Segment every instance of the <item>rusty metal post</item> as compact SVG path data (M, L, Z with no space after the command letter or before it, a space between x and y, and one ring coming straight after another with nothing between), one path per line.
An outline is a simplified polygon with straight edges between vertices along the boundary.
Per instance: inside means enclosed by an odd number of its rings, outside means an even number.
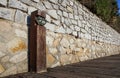
M43 17L44 18L46 17L46 13L44 11L40 11L38 10L31 13L31 21L29 29L29 53L30 51L29 56L29 72L34 72L38 73L45 72L46 70L46 30L44 26L40 25L36 22L36 18L39 16Z

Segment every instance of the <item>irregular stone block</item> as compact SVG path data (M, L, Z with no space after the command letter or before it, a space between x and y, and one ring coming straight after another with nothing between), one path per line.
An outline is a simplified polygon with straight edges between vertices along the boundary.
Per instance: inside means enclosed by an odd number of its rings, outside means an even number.
M27 12L27 6L19 1L17 0L9 0L9 2L8 6L14 8L22 10Z
M61 46L68 48L70 45L69 41L65 38L63 38L60 42Z
M8 69L6 69L6 71L0 75L1 77L10 75L15 74L17 74L17 67L15 66L13 66Z
M54 24L46 23L45 25L46 29L49 29L51 31L55 31L55 25Z
M17 10L15 16L15 22L25 24L25 17L28 15L19 10Z
M58 62L54 64L50 67L54 68L55 67L60 66L60 62Z
M5 71L4 67L0 64L0 74Z
M68 13L67 12L63 12L63 16L66 17L68 17Z
M65 65L70 63L70 59L69 61L70 56L65 54L66 55L61 55L60 57L60 61L62 65Z
M14 38L14 39L10 41L7 45L8 51L14 53L21 51L26 49L26 44L22 39L18 38Z
M6 53L4 53L0 51L0 58L6 55L4 54Z
M65 29L61 26L61 27L55 30L55 32L61 33L65 33Z
M4 8L0 7L0 16L1 18L9 20L14 21L15 10L11 9Z
M49 22L51 22L51 18L47 13L46 18L46 20Z
M10 57L8 56L6 56L2 58L1 61L2 62L4 63L9 61Z
M58 19L58 16L56 10L48 10L48 14L55 19Z
M58 52L56 48L51 48L49 49L51 54L56 55Z
M51 3L47 2L46 0L45 2L43 2L46 8L48 9L52 9L52 7Z
M38 3L40 1L38 0L33 0L33 1Z
M20 37L27 38L27 33L24 31L19 29L15 29L16 36Z
M12 28L10 23L4 20L0 20L0 32L7 32L11 31Z
M31 15L31 12L36 11L34 10L38 10L36 8L32 7L28 7L28 14Z
M51 2L57 4L58 2L58 0L48 0Z
M9 59L11 60L8 60L12 63L18 63L24 61L26 58L27 60L27 52L25 51L22 52L16 55Z
M53 44L54 38L50 36L47 36L46 39L46 43L48 46L52 46Z
M73 13L73 8L72 8L68 6L67 7L68 12Z
M55 62L55 58L50 54L47 54L47 67L51 67L54 63Z
M7 0L1 0L0 3L0 5L7 6Z
M62 12L63 11L59 10L57 11L58 15L62 16Z

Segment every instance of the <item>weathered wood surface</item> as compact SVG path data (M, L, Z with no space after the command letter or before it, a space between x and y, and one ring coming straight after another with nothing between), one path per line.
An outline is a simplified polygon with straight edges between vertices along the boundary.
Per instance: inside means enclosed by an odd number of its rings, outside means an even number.
M46 30L44 26L41 26L37 25L36 20L35 22L35 17L38 15L43 15L41 16L45 17L45 13L43 11L39 12L37 11L39 10L32 12L31 17L31 26L29 28L29 55L28 53L29 57L29 71L32 72L38 72L36 73L42 72L46 70Z
M70 65L63 66L54 68L52 69L48 69L48 72L40 74L32 73L27 73L19 74L7 77L4 78L120 78L120 55L115 55L113 56L105 57L93 60L91 60L87 61L74 64Z

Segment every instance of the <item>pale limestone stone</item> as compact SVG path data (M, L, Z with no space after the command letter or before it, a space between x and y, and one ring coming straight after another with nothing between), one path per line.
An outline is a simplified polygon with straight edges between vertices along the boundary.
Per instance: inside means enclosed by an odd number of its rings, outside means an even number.
M38 10L36 8L32 7L28 7L28 13L30 16L32 12Z
M38 3L40 1L38 0L33 0L33 1Z
M74 30L74 26L72 25L70 25L70 29Z
M25 24L25 20L26 14L19 10L17 10L15 16L15 22Z
M58 19L58 16L56 10L48 10L48 13L52 18L57 19Z
M52 24L53 23L58 26L60 25L60 21L56 20L52 20Z
M36 8L40 9L41 10L46 10L46 9L42 2L38 2L40 3L37 3Z
M47 13L46 15L46 20L49 22L51 22L51 18Z
M0 74L4 72L5 71L4 67L0 64Z
M24 42L25 41L19 38L14 38L14 39L7 43L7 47L9 52L14 53L21 51L26 49L26 43Z
M0 51L0 58L6 55L4 54L6 53L4 53Z
M61 4L64 8L65 7L67 6L66 3L67 5L67 0L63 0Z
M68 17L68 13L67 12L63 12L63 16L66 17Z
M55 25L54 24L46 23L45 25L46 29L49 29L51 31L55 31Z
M51 3L47 2L49 1L44 1L46 2L43 2L46 8L48 9L52 9L52 7Z
M58 10L59 9L59 5L55 4L52 4L52 5L55 10Z
M27 38L27 33L24 31L19 29L15 29L15 32L16 36L20 37Z
M66 28L66 32L67 34L71 34L72 32L73 31L69 28Z
M16 55L9 59L11 60L8 60L12 63L18 63L25 60L26 58L27 60L27 52L25 51L22 52Z
M13 21L14 19L15 10L11 9L7 9L7 8L0 7L0 17L5 19Z
M64 19L65 21L64 17L61 17L60 22L64 23Z
M55 62L55 58L50 54L47 54L47 67L51 67L54 63Z
M63 47L59 47L58 50L61 54L66 54L67 50Z
M10 23L4 20L0 20L0 32L7 32L11 31L12 28Z
M22 25L17 23L13 23L12 26L12 27L17 28L22 28Z
M61 46L68 48L70 45L69 41L65 38L61 38L63 39L60 41Z
M7 6L7 0L1 0L0 3L1 5L6 6Z
M73 14L69 13L69 18L73 19L73 17L74 19Z
M1 52L5 52L6 50L6 44L2 42L0 42L0 50Z
M10 57L8 56L6 56L2 58L1 61L2 62L4 63L9 61Z
M71 57L71 61L70 59L71 63L75 63L79 62L79 59L76 55L72 55Z
M82 47L86 47L87 45L84 41L82 44Z
M76 31L74 31L71 33L75 36L77 36L78 35Z
M66 49L66 54L73 54L73 51L70 49Z
M79 18L79 16L77 15L75 15L75 19L78 20Z
M82 27L82 22L80 21L78 21L78 26L81 27Z
M75 30L78 31L80 31L80 27L76 26L75 25Z
M34 4L32 2L32 1L33 0L19 0L25 4L30 5Z
M74 50L76 48L75 44L71 44L70 47L71 50Z
M69 41L71 45L72 44L76 41L75 40L71 38Z
M61 55L60 57L60 61L62 65L65 65L70 63L70 59L69 61L70 56L68 55Z
M55 39L53 43L53 47L57 47L59 45L60 39L59 37L59 39Z
M58 0L48 0L51 2L57 4L58 2Z
M79 58L80 61L84 61L88 59L88 57L86 56L82 57L84 56L80 57Z
M70 1L70 5L73 6L73 1Z
M54 68L55 67L60 66L60 62L58 62L54 64L50 67Z
M4 72L3 72L1 76L4 77L2 76L14 75L12 74L17 74L17 67L15 66L13 66L11 67Z
M62 26L60 27L59 28L54 31L60 33L65 33L65 30Z
M73 13L73 8L72 8L68 6L67 7L68 12Z
M46 43L48 46L52 46L53 44L54 38L50 36L47 36L46 39Z
M58 15L62 16L62 12L63 11L59 10L57 11Z
M56 48L51 48L49 49L51 54L56 55L58 52Z
M27 12L27 6L21 2L17 0L9 0L9 2L8 6L14 8L22 10Z
M77 25L77 20L72 20L72 24Z
M82 49L78 52L76 52L76 55L79 57L81 57L84 53Z

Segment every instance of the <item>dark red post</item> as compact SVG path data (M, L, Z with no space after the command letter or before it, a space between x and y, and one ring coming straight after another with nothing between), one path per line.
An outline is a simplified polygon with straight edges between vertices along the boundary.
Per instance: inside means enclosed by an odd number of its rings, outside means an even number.
M29 53L30 51L29 56L29 71L32 72L38 72L36 73L45 72L46 70L46 31L45 27L38 24L37 25L36 18L36 17L41 16L44 18L46 17L46 13L44 11L40 11L38 10L31 13L31 21L29 29Z

